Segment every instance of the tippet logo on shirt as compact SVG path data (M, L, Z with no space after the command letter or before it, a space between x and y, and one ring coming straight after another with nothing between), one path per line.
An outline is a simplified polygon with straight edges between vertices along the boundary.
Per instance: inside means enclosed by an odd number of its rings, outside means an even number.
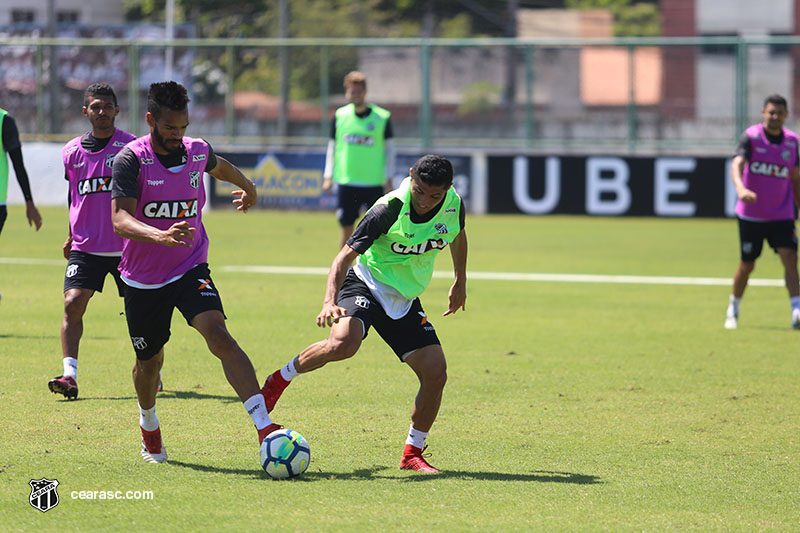
M756 161L755 161L750 164L749 168L750 172L754 174L782 178L788 178L790 173L789 167L781 165Z
M142 213L146 218L155 219L187 219L197 217L197 199L190 200L170 201L156 201L148 203L144 206Z
M374 139L369 136L358 135L352 134L346 134L343 138L344 141L349 144L353 144L369 146L374 146Z
M442 249L447 246L448 243L442 239L430 239L428 240L413 246L406 246L396 242L393 242L391 246L392 251L398 254L407 255L419 255L435 249Z
M78 195L83 196L94 193L111 192L111 177L95 177L82 180L79 181L77 185Z

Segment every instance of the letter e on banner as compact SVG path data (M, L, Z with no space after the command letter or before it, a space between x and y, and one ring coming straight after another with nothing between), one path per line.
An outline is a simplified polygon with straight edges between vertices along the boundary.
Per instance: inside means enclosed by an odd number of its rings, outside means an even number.
M697 165L695 158L657 158L655 162L654 207L655 214L659 216L681 216L692 217L696 211L696 205L692 202L684 202L670 201L670 194L685 194L689 189L689 181L686 179L670 178L670 174L674 172L693 172Z

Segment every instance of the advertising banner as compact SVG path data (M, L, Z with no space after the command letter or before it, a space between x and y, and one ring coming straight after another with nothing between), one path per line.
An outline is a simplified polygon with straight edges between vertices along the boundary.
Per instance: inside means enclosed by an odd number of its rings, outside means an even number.
M332 210L336 209L336 196L332 194L323 194L322 188L325 153L278 152L264 153L244 153L220 152L219 154L235 165L256 184L259 206L296 209L311 209ZM452 162L454 169L454 186L469 207L471 158L467 156L445 156ZM210 203L214 206L229 205L232 199L231 192L236 189L232 184L211 179ZM407 176L410 168L420 156L412 154L397 154L392 182L396 186Z
M716 217L731 217L735 206L736 194L728 176L730 160L723 157L635 157L589 156L489 156L488 161L488 213L558 214L581 214L611 216Z

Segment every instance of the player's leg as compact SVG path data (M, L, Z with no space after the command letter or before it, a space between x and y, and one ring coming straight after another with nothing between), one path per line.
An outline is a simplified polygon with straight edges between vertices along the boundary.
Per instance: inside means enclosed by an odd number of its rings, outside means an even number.
M70 289L65 292L64 311L60 332L62 351L63 374L48 381L48 386L51 392L61 394L70 399L76 398L78 394L77 377L79 344L83 331L83 316L89 301L95 291L87 289Z
M798 274L798 256L796 250L788 248L777 248L777 252L781 259L784 269L785 286L789 295L791 311L791 323L793 328L800 329L800 277Z
M79 347L83 332L83 318L89 301L95 292L102 291L107 270L104 262L105 258L73 250L70 254L64 277L64 312L60 329L60 335L62 354L63 371L62 375L52 379L48 382L48 386L51 391L73 399L78 396L77 376Z
M204 338L210 351L220 360L227 380L239 397L257 429L259 444L271 432L280 428L279 424L274 424L270 418L250 359L227 330L221 299L211 277L207 264L201 264L189 271L177 282L178 294L178 308L191 326L195 328Z
M440 345L436 344L419 349L410 354L405 361L417 375L420 385L411 410L411 417L412 421L400 465L402 469L408 469L428 473L435 473L440 471L429 464L422 454L425 448L425 440L438 414L447 377L445 357Z
M780 257L784 270L785 285L789 296L791 312L791 324L793 328L800 329L800 287L797 261L798 239L793 219L769 223L767 238L769 244Z
M340 228L340 236L339 249L341 249L352 234L359 209L358 188L344 185L337 186L337 206L336 215Z
M733 278L733 283L724 325L725 329L734 329L738 328L739 305L746 289L750 276L754 269L756 260L760 255L762 250L764 237L764 228L763 223L738 219L740 243L740 261Z
M272 410L285 389L294 377L301 373L306 373L317 369L330 362L346 359L353 356L358 350L367 334L376 314L383 315L381 305L375 300L369 289L355 274L351 269L347 274L338 295L337 304L346 310L346 316L333 324L328 338L307 347L283 367L269 376L262 389L268 411Z
M125 313L129 334L137 359L131 372L139 406L139 421L142 437L141 455L146 462L160 463L167 461L167 453L163 445L159 422L156 412L156 397L160 371L164 361L164 347L170 336L170 324L175 303L174 288L172 284L156 289L140 289L126 286L124 290L125 304Z
M167 453L162 440L159 421L156 412L156 398L159 375L164 359L164 351L163 347L151 358L143 359L138 357L132 371L132 375L138 401L140 413L139 421L142 437L142 448L141 453L145 462L158 463L167 462Z
M376 314L374 322L375 329L402 362L406 363L418 376L419 386L411 410L412 421L403 451L400 468L435 474L439 470L431 466L422 455L425 448L425 441L438 413L447 376L446 361L435 328L429 320L417 297L404 316L394 319L384 314Z
M358 350L365 335L365 328L361 319L351 316L347 316L334 323L327 339L315 343L307 347L280 369L270 375L261 390L268 411L272 411L275 405L285 389L296 376L303 373L307 373L322 367L331 362L343 360L353 356Z

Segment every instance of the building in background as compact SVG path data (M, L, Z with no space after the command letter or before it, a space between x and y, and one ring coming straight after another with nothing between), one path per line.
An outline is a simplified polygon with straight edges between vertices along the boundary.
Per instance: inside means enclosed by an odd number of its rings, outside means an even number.
M55 23L103 24L121 24L124 19L124 13L123 2L107 0L52 0L54 7ZM48 11L51 0L3 0L0 4L0 26L22 23L46 25L48 21Z

